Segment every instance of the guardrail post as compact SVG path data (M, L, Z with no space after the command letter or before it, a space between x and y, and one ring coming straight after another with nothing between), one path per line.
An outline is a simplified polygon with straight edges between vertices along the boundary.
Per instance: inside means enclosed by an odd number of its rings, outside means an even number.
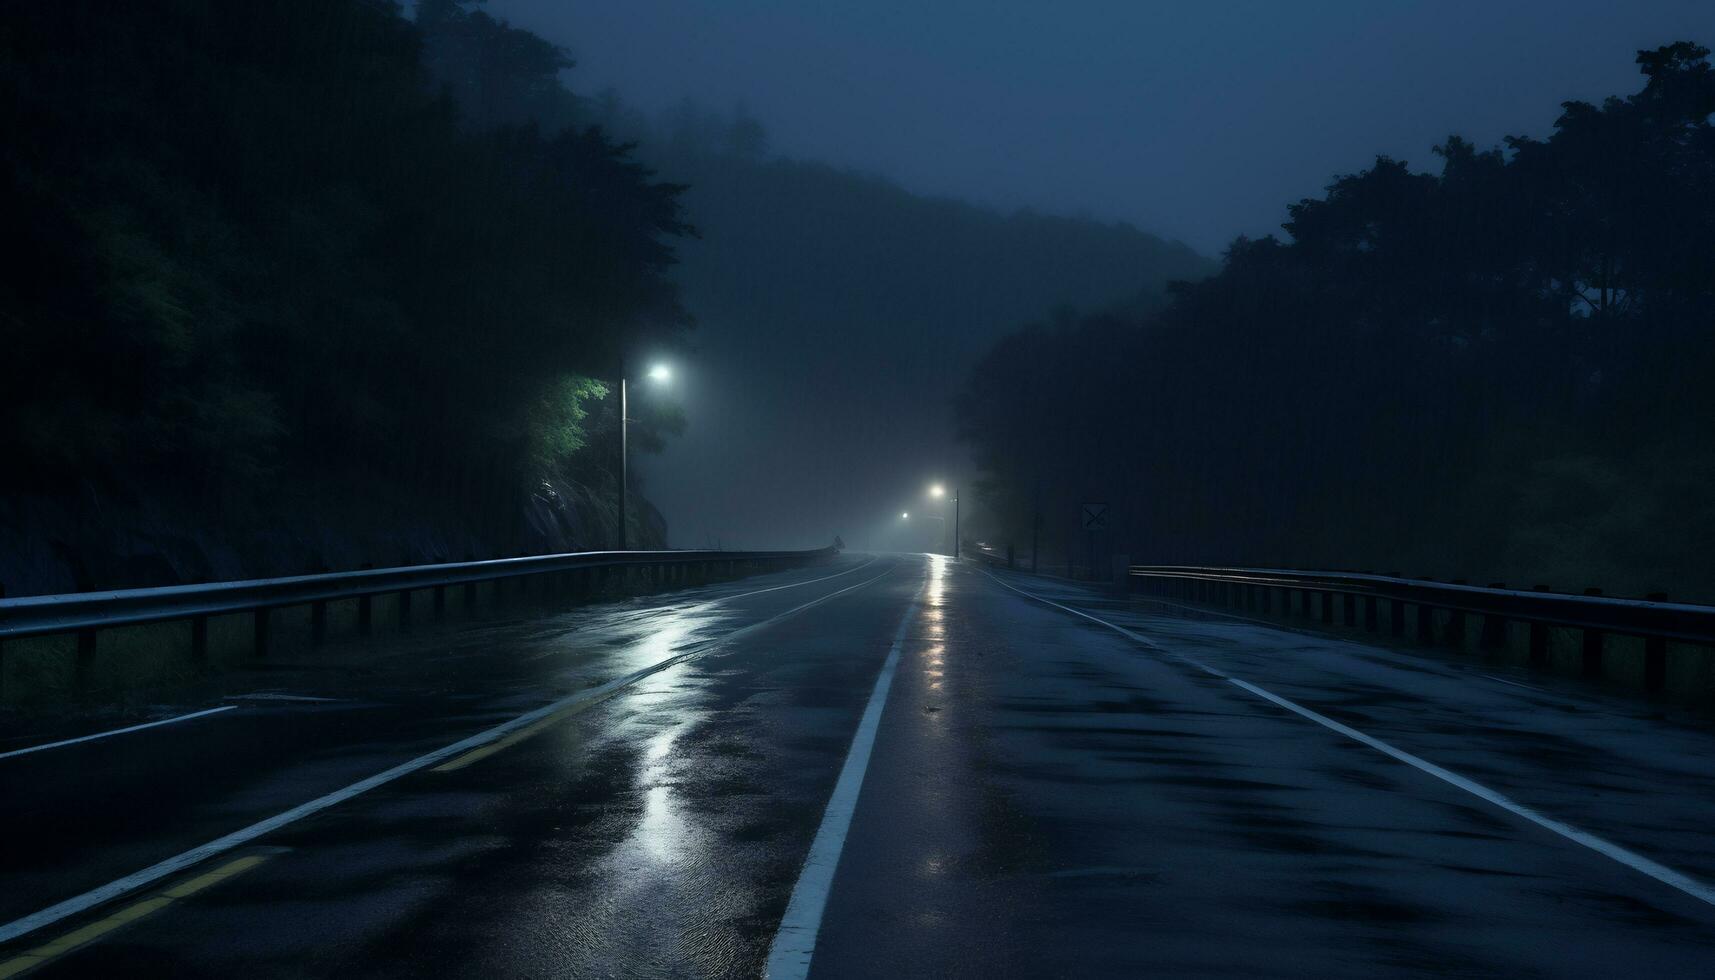
M432 605L435 618L438 620L444 619L446 608L446 587L443 585L438 585L434 587Z
M1659 692L1665 687L1666 673L1666 640L1658 636L1645 637L1645 689L1652 693ZM1667 601L1667 593L1655 592L1645 596L1648 600L1658 602Z
M1405 628L1405 613L1406 605L1404 601L1399 599L1392 599L1390 603L1390 631L1392 636L1398 637L1403 636Z
M1435 607L1419 603L1417 607L1416 635L1420 641L1429 644L1434 643L1434 621Z
M1364 598L1364 626L1367 632L1377 632L1379 628L1378 603L1377 598L1367 594Z
M270 637L270 609L266 607L255 609L253 623L253 655L255 659L262 659L267 656Z
M1343 609L1344 625L1348 627L1356 627L1358 596L1347 592L1344 596Z
M206 665L208 661L208 616L196 616L191 619L191 658L194 664L200 667Z
M398 592L398 611L399 627L402 632L408 630L410 625L412 597L409 589Z
M1333 594L1329 592L1320 592L1321 620L1324 624L1333 624Z
M1449 618L1444 635L1444 641L1450 646L1463 647L1465 630L1465 618L1462 610L1448 609ZM1454 579L1451 584L1460 585L1468 584L1462 579Z
M1482 649L1493 650L1504 646L1506 641L1506 619L1499 614L1491 613L1484 616L1479 642ZM1500 589L1507 588L1504 582L1490 583L1489 588Z
M1534 667L1542 667L1548 664L1548 627L1543 623L1532 621L1529 625L1528 648L1528 663ZM1547 584L1537 584L1532 589L1537 592L1547 592L1551 591Z
M1601 631L1592 629L1584 629L1583 634L1581 669L1582 675L1591 679L1602 675L1604 638ZM1598 596L1602 594L1602 590L1597 588L1585 588L1584 595Z

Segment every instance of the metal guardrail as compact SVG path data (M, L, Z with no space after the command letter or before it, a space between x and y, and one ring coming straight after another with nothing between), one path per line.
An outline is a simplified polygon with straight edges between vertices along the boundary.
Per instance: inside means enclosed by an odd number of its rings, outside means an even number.
M607 569L645 568L665 577L720 565L771 565L784 568L832 558L836 548L807 551L732 552L728 551L640 551L576 553L354 571L245 581L0 599L0 640L70 633L92 638L95 630L186 620L193 621L193 646L205 645L207 617L249 613L257 614L258 648L266 632L267 612L284 607L310 605L318 633L325 627L325 603L355 598L362 602L386 594L400 594L407 609L411 592L433 589L436 608L442 607L445 588L528 576Z
M1445 613L1441 639L1463 643L1465 615L1482 618L1481 646L1503 646L1509 621L1529 625L1529 660L1538 665L1547 663L1548 626L1582 631L1582 671L1589 676L1602 674L1603 637L1610 634L1643 638L1645 688L1659 690L1664 682L1667 641L1715 647L1715 606L1465 585L1371 574L1196 566L1130 566L1130 590L1235 606L1266 613L1276 604L1290 616L1295 593L1305 615L1318 616L1310 607L1311 596L1320 598L1319 619L1326 624L1334 624L1334 596L1342 597L1344 625L1357 626L1361 614L1364 629L1378 630L1380 602L1389 602L1388 622L1394 636L1405 633L1406 606L1416 607L1417 638L1436 641L1437 612Z

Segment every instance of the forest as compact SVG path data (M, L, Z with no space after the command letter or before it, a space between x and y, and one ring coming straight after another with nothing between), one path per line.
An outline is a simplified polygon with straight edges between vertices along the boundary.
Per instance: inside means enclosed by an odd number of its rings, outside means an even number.
M1385 157L1289 207L1283 236L1233 241L1217 276L1173 286L1171 303L1155 314L1061 314L1004 338L969 373L959 398L959 425L983 472L984 515L972 533L1028 554L1034 538L1045 561L1085 565L1089 553L1129 555L1134 562L1351 569L1639 596L1673 588L1677 599L1715 599L1715 495L1715 233L1715 77L1706 48L1684 41L1637 54L1641 89L1594 104L1569 100L1547 138L1515 137L1486 150L1453 135L1437 147L1433 173ZM1081 501L1110 502L1115 526L1094 542L1079 527Z
M290 4L64 2L8 6L0 22L0 186L14 245L0 280L0 459L0 587L15 595L603 547L613 542L618 457L614 383L626 362L666 354L700 358L742 405L717 406L692 419L673 398L633 399L632 450L646 455L700 425L671 514L719 497L766 452L781 458L838 445L838 469L862 463L862 438L933 434L926 456L945 457L948 395L961 369L1020 315L1061 304L1158 306L1166 282L1212 270L1200 255L1129 228L1076 219L996 212L912 195L883 179L772 153L764 126L744 112L687 104L652 116L610 91L587 95L567 86L572 59L556 44L490 15L473 0L311 0ZM817 486L853 483L830 468L798 467L775 490L802 514L733 495L729 514L763 514L762 527L820 545L840 530ZM634 466L631 542L659 546L668 540L667 520ZM934 335L951 349L931 388L900 367L899 344ZM794 404L803 387L842 391L819 421ZM754 418L774 419L780 430L759 443Z
M657 181L619 145L595 129L493 126L468 116L427 73L420 34L391 4L329 0L280 5L183 2L120 4L74 2L13 6L4 17L0 182L12 217L13 259L0 285L6 357L0 360L0 431L15 555L48 546L71 556L79 586L216 575L207 555L148 554L150 542L116 543L95 525L124 510L129 531L200 521L217 534L256 528L277 569L320 562L316 544L274 527L317 512L358 525L392 511L433 526L447 512L490 516L471 531L492 541L515 536L518 488L579 470L585 482L613 481L586 450L612 438L603 395L625 353L679 336L690 322L667 275L674 240L687 232L675 187ZM42 528L66 527L70 540L42 543ZM389 563L403 556L392 547L365 560Z

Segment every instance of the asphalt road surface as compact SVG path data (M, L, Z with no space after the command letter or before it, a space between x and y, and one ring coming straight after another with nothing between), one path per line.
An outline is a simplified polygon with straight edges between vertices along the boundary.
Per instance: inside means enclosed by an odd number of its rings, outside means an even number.
M1258 624L1177 615L1068 585L924 556L848 556L831 565L424 636L361 664L279 672L265 688L159 709L154 727L24 752L90 731L42 733L0 745L0 976L269 977L1132 976L1715 976L1715 730L1666 720L1646 705L1446 656L1362 645Z

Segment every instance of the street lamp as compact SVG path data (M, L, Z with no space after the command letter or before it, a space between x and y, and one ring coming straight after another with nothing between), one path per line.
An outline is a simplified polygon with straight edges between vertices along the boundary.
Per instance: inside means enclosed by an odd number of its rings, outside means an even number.
M958 490L956 486L952 489L952 501L954 510L953 527L953 538L952 555L956 560L959 556L960 545L959 538L959 501ZM931 484L928 492L930 497L939 499L945 497L947 493L946 489L941 483Z
M620 450L620 477L618 495L618 550L627 550L628 444L628 426L631 421L628 416L628 386L622 370L619 386L621 431ZM671 379L671 370L667 365L658 363L650 367L646 375L648 379L658 384L664 384Z

